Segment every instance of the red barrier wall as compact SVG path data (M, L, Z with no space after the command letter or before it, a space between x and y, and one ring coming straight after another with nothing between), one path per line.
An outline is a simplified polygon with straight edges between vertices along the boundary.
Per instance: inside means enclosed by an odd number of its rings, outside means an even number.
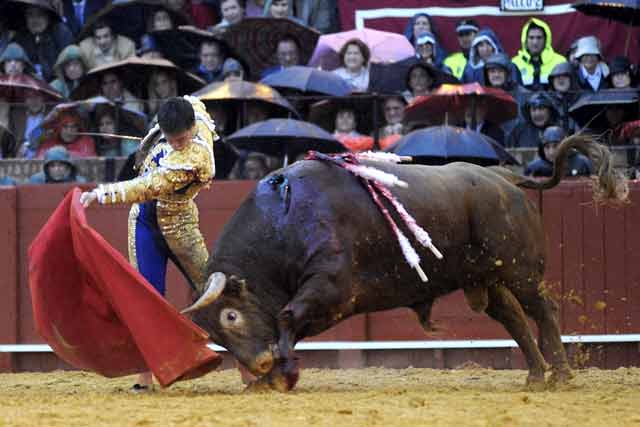
M593 207L588 181L563 182L559 187L541 194L532 192L531 198L541 203L547 238L548 258L546 282L557 294L560 303L563 334L593 334L640 333L640 214L640 182L631 183L631 203L623 208ZM0 280L0 344L23 343L42 343L34 329L29 292L26 252L30 243L64 195L72 187L61 185L0 188L0 235L5 243L0 246L0 263L3 273ZM509 338L501 326L485 315L472 312L459 292L438 300L434 308L433 318L439 328L436 334L426 335L409 310L401 309L355 317L344 322L312 340L378 340L477 339ZM451 350L444 353L440 350L366 352L305 352L306 365L335 366L360 366L364 365L452 367L473 358L493 367L523 367L519 350L500 349L496 350ZM247 181L220 181L199 196L201 226L207 242L212 245L223 226L256 183ZM115 247L126 255L126 222L128 206L91 208L88 214L89 222ZM637 344L620 344L590 349L588 364L604 367L613 367L640 364ZM65 366L51 354L0 354L0 371L46 370ZM167 298L176 306L183 307L189 302L188 286L174 268L170 267Z

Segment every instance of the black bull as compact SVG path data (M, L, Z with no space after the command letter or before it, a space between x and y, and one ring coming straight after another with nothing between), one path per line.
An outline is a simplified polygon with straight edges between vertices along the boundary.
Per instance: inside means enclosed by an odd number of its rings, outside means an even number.
M376 163L371 165L395 175L409 184L409 188L394 188L393 192L431 237L445 257L439 261L427 249L418 249L429 282L424 283L405 260L396 238L359 178L332 164L319 161L298 162L263 179L226 225L213 250L209 264L209 290L196 305L194 320L211 334L213 340L227 349L265 384L284 390L292 388L299 377L293 349L297 341L320 333L352 315L407 306L415 311L425 328L429 327L430 310L434 299L462 288L469 304L475 311L483 311L503 325L523 351L529 368L528 384L544 385L546 364L542 354L549 355L552 369L551 382L565 382L572 376L560 336L557 305L540 286L545 268L545 239L541 219L535 207L519 187L550 188L560 181L567 153L574 147L590 155L600 167L600 188L607 197L616 197L615 191L623 188L612 173L607 150L583 137L570 137L560 146L557 170L551 179L540 184L500 168L486 168L464 163L456 163L438 167ZM536 322L539 332L538 345L526 320L527 314Z

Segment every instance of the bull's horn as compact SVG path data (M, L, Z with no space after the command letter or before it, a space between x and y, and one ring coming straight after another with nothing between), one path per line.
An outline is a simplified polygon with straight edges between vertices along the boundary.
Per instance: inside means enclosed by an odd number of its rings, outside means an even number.
M214 302L224 290L226 282L226 277L224 273L216 272L212 274L207 282L207 286L205 290L198 300L190 306L182 310L181 313L184 314L200 309Z

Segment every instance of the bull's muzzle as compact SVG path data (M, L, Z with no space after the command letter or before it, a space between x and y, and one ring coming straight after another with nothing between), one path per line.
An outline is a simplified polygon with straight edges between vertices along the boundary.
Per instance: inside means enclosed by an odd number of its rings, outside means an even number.
M215 301L222 293L225 287L226 281L226 277L224 273L219 272L215 272L208 278L207 285L203 293L195 303L181 311L182 314L184 314L198 310L207 306Z
M266 350L257 355L250 367L250 370L255 374L261 376L265 375L270 372L273 368L274 364L274 358L273 354L271 350Z

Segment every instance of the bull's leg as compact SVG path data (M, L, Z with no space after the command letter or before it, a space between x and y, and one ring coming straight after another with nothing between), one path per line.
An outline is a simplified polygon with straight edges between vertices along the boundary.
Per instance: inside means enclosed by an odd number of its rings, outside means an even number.
M308 279L291 301L281 310L278 316L279 339L278 346L280 366L285 375L292 375L293 371L297 374L297 366L294 356L294 348L296 341L303 330L308 329L312 322L324 321L326 319L327 327L335 323L326 318L327 313L336 313L341 302L342 295L335 281L326 274L316 274Z
M557 304L549 295L541 294L538 289L534 289L523 295L519 295L523 292L516 291L519 300L523 302L522 306L528 315L534 319L538 327L540 337L539 342L542 352L551 357L552 371L552 375L550 379L550 383L555 384L567 383L573 376L569 366L565 349L562 343L559 324L559 309Z
M494 285L489 288L489 292L488 305L486 311L491 317L501 323L518 344L524 355L529 368L529 374L527 380L527 385L537 388L544 385L545 361L536 343L532 332L527 321L522 307L510 290L503 286L499 285Z

